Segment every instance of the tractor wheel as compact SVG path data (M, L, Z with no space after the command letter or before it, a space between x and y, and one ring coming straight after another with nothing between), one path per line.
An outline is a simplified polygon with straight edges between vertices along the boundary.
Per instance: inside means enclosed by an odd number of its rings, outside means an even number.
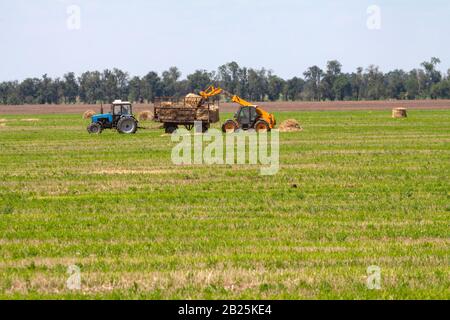
M268 123L266 121L262 120L258 120L255 124L254 129L255 127L256 132L265 132L270 131L270 127Z
M87 128L87 132L88 130L89 134L99 134L101 133L103 128L102 127L100 123L94 122L95 123L91 123Z
M201 128L194 128L196 129L196 133L205 133L209 130L210 126L210 124L206 123L202 123Z
M237 123L233 120L227 120L222 126L222 131L225 133L231 133L235 132L238 128L238 127Z
M169 124L164 126L165 130L166 135L167 134L171 134L175 132L178 128L178 126L174 124Z
M138 123L137 122L134 118L130 117L124 117L119 120L117 124L117 131L118 129L119 133L126 134L133 134L137 131L138 127Z

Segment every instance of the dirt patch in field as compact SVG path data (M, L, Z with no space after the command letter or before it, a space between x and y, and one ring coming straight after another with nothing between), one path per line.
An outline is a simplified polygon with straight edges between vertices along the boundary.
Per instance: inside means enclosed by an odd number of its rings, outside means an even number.
M173 170L162 169L146 170L142 170L134 169L136 170L126 169L101 169L103 170L95 171L94 174L105 174L109 175L122 174L160 174L171 173L172 171Z
M21 119L22 122L37 122L41 120L38 119L28 118L30 119Z
M315 102L304 102L300 101L292 102L254 102L271 112L284 111L316 111L357 110L387 110L391 111L394 108L403 107L410 110L415 109L428 109L433 110L446 109L450 109L450 100L414 100L410 101L400 100L392 100L388 101L337 101ZM100 110L100 105L90 104L78 104L74 105L0 105L0 114L82 114L87 110ZM220 112L235 112L239 106L233 103L220 103ZM153 104L134 104L134 112L137 113L148 110L153 110Z

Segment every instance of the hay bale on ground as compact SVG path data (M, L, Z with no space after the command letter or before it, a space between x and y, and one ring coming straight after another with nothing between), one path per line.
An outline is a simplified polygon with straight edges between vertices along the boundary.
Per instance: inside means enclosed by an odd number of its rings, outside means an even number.
M280 124L279 128L280 132L291 132L302 131L303 129L300 125L298 121L294 119L288 119Z
M405 108L394 108L392 111L392 118L407 118L407 109Z
M92 110L86 110L88 111L84 112L83 117L83 119L90 119L94 114L95 116L96 112Z
M153 112L152 112L148 110L147 111L143 111L139 113L138 118L141 121L145 121L152 120L154 116Z

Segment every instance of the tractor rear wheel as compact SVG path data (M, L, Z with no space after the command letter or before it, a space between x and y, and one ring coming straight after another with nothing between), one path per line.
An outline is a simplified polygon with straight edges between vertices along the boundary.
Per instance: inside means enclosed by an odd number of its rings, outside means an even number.
M225 133L231 133L235 132L238 128L238 127L237 123L233 120L227 120L222 126L222 131Z
M260 120L256 122L254 127L257 133L258 132L265 132L270 131L270 127L268 123L267 122L263 120Z
M89 134L99 134L101 133L103 128L102 127L100 123L94 122L95 123L91 123L87 128L87 132L88 130Z
M119 120L117 124L117 131L118 129L119 133L126 134L133 134L137 131L138 127L138 123L137 122L134 118L130 117L124 117Z

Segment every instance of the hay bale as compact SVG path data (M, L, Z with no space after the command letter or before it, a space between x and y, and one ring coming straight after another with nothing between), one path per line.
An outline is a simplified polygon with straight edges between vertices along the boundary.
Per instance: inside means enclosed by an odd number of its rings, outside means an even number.
M147 110L139 113L138 118L141 121L146 121L151 120L155 117L154 116L153 112Z
M394 108L392 111L392 118L407 118L407 109L405 108Z
M185 98L185 105L192 108L196 108L199 107L202 102L203 98L202 97L198 95L193 93L189 93Z
M298 121L294 119L288 119L280 124L279 128L280 132L293 132L302 131L303 129L300 125Z
M164 101L162 102L161 103L161 107L172 107L173 105L174 104L170 101Z
M89 119L96 114L96 112L92 110L86 110L88 111L84 112L83 117L83 119Z

